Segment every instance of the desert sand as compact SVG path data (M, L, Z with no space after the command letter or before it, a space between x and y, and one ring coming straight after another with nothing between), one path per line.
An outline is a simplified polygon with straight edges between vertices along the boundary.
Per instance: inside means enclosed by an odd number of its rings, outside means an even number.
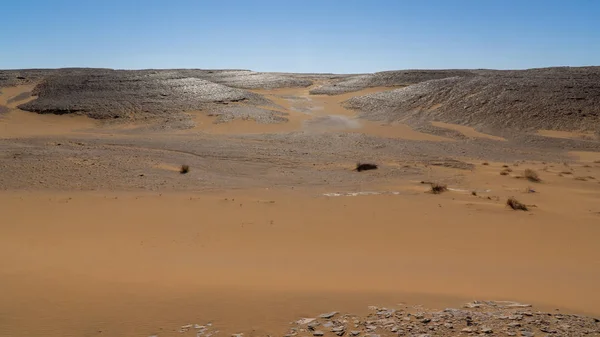
M309 86L249 90L273 103L259 107L286 116L284 123L261 123L249 117L218 124L209 107L185 112L192 127L159 128L138 120L111 124L82 115L37 114L19 109L18 105L36 99L29 95L36 83L1 88L0 104L8 110L0 115L0 188L0 336L195 336L197 329L181 326L210 323L218 335L279 336L289 334L290 322L332 311L366 316L371 305L405 310L458 308L474 300L506 300L532 304L535 310L600 317L600 183L600 153L593 148L562 143L545 148L483 132L469 126L437 121L427 124L453 133L436 132L400 121L386 122L361 118L360 112L343 105L350 98L396 90L399 86L377 86L336 95L310 94L314 89L331 82L320 78ZM526 132L532 137L575 139L588 135L582 142L598 142L589 132L539 130ZM357 161L376 161L378 170L353 172ZM505 205L510 196L527 205L530 211L514 211ZM430 193L429 181L446 184L449 190L440 194ZM539 173L540 183L524 177L526 168ZM178 173L181 164L191 165L189 174ZM592 320L589 335L599 335ZM244 101L227 105L246 108ZM453 335L469 335L459 329ZM298 336L310 336L307 329Z

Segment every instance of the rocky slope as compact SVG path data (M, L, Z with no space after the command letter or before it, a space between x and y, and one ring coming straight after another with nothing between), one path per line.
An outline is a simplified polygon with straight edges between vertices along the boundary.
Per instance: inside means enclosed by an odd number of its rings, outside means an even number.
M33 93L39 98L18 107L24 110L40 113L85 115L97 119L111 119L180 121L187 119L181 112L210 109L213 114L226 116L225 120L239 117L254 119L262 123L285 122L286 118L277 112L259 107L273 104L262 96L243 89L262 88L299 87L313 84L310 80L282 74L259 73L245 70L148 70L132 71L101 69L75 69L6 71L0 72L0 86L8 86L31 83L39 83ZM232 107L228 104L243 102L244 106Z
M388 71L371 74L351 75L340 80L320 86L310 91L311 94L316 94L335 95L362 90L362 89L374 87L385 87L406 86L434 79L440 79L458 76L464 77L475 76L474 72L467 70L401 70L397 71Z
M311 90L311 94L337 95L373 87L401 87L394 90L352 98L344 103L347 108L357 110L362 118L388 122L402 121L417 126L429 125L428 121L440 121L472 126L482 131L499 134L530 129L574 130L597 131L600 127L600 67L559 67L523 70L407 70L354 75L263 73L246 70L209 70L191 69L126 71L122 70L77 68L50 70L22 70L0 71L0 86L40 83L34 91L38 98L20 106L24 110L42 113L62 114L67 113L81 114L100 119L185 121L186 117L182 112L193 110L204 110L221 117L218 121L224 122L236 118L253 119L261 123L278 123L287 121L285 114L264 108L273 104L264 97L248 90L293 87L306 87L318 82L322 85Z
M346 107L360 111L363 118L387 122L398 121L413 123L425 122L434 120L472 126L490 132L506 130L540 129L597 131L600 125L600 67L585 67L583 68L553 68L516 71L501 71L475 70L462 75L424 81L399 89L353 98L345 102ZM403 83L404 79L402 74L397 74L395 83Z

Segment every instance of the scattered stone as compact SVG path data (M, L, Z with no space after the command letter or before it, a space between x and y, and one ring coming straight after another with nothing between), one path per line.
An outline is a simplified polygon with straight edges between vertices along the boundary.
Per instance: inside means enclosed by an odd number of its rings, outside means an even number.
M482 333L491 334L493 331L490 327L484 326L483 327L482 325L481 330Z
M330 330L333 332L337 335L339 336L343 336L345 333L345 327L343 326L339 326L332 329Z
M383 326L391 325L395 324L395 320L390 318L391 319L383 319L379 321L379 324Z
M482 304L477 301L473 302L467 303L463 306L466 308L478 308L482 306Z
M312 331L313 329L314 331L316 327L320 325L321 324L317 321L313 321L309 323L308 322L307 328L308 326L308 329Z
M179 330L180 333L184 333L188 331L189 329L193 327L192 323L187 325L181 326Z
M338 312L334 311L335 312L331 312L322 314L319 316L320 318L329 319L335 316Z
M410 307L416 311L415 314L400 312L383 308L377 308L365 316L344 315L336 319L328 314L324 314L325 318L302 318L292 323L291 332L287 337L307 337L301 333L306 329L311 331L314 336L324 336L320 334L356 337L378 337L377 332L382 332L382 336L388 337L395 336L407 336L411 337L424 336L438 337L461 336L513 336L532 337L537 335L544 336L600 336L600 326L594 318L580 316L529 311L522 311L522 304L515 302L474 301L470 303L474 308L453 309L449 308L442 311L427 310L421 307ZM354 324L352 332L346 330ZM317 326L322 327L321 331L315 331Z
M541 326L540 331L548 333L557 333L557 330L551 329L548 327L542 327Z
M312 322L316 320L315 318L302 318L297 321L296 320L296 324L300 325L304 325Z

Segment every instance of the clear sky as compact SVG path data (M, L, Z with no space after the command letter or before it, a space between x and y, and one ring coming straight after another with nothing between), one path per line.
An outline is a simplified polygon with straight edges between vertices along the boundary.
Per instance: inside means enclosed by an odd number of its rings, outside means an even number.
M393 69L436 68L526 68L552 66L600 65L600 0L137 0L7 0L0 5L0 69L19 68L98 67L133 69L148 68L232 68L268 71L358 73Z

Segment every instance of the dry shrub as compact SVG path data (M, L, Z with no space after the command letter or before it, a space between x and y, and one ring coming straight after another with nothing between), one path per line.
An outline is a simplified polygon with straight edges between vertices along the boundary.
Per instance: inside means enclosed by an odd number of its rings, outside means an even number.
M471 194L471 195L476 196L477 196L477 192L476 191L472 191Z
M504 168L509 168L509 165L505 165L507 164L501 166Z
M190 169L189 166L190 165L182 165L180 168L179 172L182 174L184 174L188 173Z
M355 171L359 172L369 170L374 170L378 168L378 165L369 163L360 163L360 162L356 164L356 166Z
M563 171L559 173L565 175L569 175L574 174L570 171Z
M490 164L487 162L483 162L482 165L487 166Z
M526 169L524 172L524 177L528 180L532 182L541 182L541 179L537 173L537 172L531 169Z
M431 193L435 194L439 194L447 191L448 190L447 185L443 184L435 183L431 183L431 190L430 188Z
M587 178L586 177L578 176L579 177L574 177L574 180L583 181L587 181Z
M506 203L506 204L514 210L519 210L528 211L528 209L526 205L520 202L513 197L509 197Z
M508 168L504 168L500 173L500 175L506 176L510 174L509 173L513 171L512 169L507 167Z

